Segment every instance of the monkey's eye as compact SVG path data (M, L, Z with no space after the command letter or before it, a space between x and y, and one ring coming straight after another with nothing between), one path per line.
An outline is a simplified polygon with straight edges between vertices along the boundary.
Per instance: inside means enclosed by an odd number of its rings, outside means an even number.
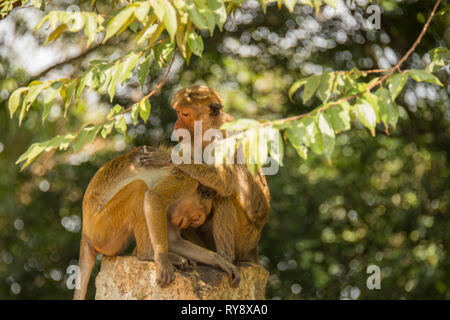
M182 112L181 114L185 117L189 116L191 114Z

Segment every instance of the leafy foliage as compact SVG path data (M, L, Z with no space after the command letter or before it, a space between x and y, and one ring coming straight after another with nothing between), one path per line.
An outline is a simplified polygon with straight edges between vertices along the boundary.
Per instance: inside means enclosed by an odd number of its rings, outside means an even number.
M449 298L446 220L449 197L448 182L448 67L450 56L445 44L446 17L436 15L415 52L397 69L394 62L384 68L376 58L378 49L392 49L402 57L416 40L434 3L420 2L383 1L383 30L346 29L348 40L325 49L314 46L317 38L335 35L340 29L341 20L321 21L331 9L319 1L260 1L260 5L238 1L218 1L204 9L208 1L173 1L167 11L159 1L97 1L92 5L74 0L84 10L68 14L61 5L46 6L43 24L31 35L50 48L62 43L64 50L74 44L88 53L66 63L73 71L33 76L17 69L14 54L0 60L0 123L4 130L0 139L0 163L5 170L0 186L0 278L6 285L0 287L0 296L10 298L70 298L72 293L65 285L67 266L74 263L78 253L82 195L90 179L100 165L133 145L156 144L169 139L174 117L167 102L178 87L206 83L220 91L226 107L240 120L225 127L240 132L235 137L254 163L252 170L264 164L269 155L283 166L277 175L268 177L272 199L271 219L264 229L260 245L261 262L271 273L267 298ZM365 266L374 263L383 269L382 290L365 290ZM24 8L6 19L17 19L18 31L27 27L20 18ZM311 31L304 24L312 19L318 23L320 31ZM162 75L175 59L174 67L165 83ZM289 48L289 37L293 33L300 40ZM380 70L360 62L371 58ZM165 86L157 95L148 96L160 84ZM250 147L259 141L267 142L260 149ZM364 14L364 7L356 7L354 15ZM27 169L19 174L15 161ZM273 129L281 134L270 136L266 128ZM357 36L362 36L366 42L361 44Z

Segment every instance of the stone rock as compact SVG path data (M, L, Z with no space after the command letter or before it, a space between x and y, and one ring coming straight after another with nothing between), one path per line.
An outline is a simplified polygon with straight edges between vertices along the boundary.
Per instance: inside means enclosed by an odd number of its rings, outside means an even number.
M156 283L156 263L148 261L142 261L133 256L104 257L102 259L101 269L96 278L96 300L176 300L180 299L193 300L224 300L233 299L252 300L265 298L265 290L269 275L268 271L259 265L244 266L240 267L241 279L239 286L235 288L230 287L230 278L226 273L216 268L198 265L185 271L176 270L174 281L164 288L159 287Z

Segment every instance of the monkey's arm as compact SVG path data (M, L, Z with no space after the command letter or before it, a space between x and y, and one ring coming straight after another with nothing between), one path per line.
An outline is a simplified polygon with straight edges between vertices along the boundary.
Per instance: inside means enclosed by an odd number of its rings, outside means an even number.
M196 164L181 164L177 165L174 165L176 168L185 173L191 177L199 182L199 183L217 191L218 194L223 197L227 197L232 195L234 191L235 187L235 183L234 178L233 169L231 165L218 165Z
M185 173L205 186L215 190L221 196L231 196L234 190L235 184L234 185L233 167L230 165L218 165L196 164L183 164L173 165L171 161L171 153L170 149L163 149L159 151L151 150L151 152L147 152L144 149L139 156L139 162L142 167L153 166L163 166L172 165L181 171Z

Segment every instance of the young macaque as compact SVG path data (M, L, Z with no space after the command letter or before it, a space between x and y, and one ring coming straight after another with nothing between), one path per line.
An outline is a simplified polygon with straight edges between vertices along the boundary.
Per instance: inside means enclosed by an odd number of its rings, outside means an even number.
M80 276L80 288L75 290L74 299L84 299L96 255L100 253L109 256L119 255L128 245L133 237L136 241L136 256L142 260L154 260L158 268L157 283L162 286L166 285L174 279L173 265L184 270L189 264L193 264L190 260L219 267L231 276L233 287L240 281L239 269L219 255L182 238L179 230L191 227L197 227L203 224L211 210L215 191L204 186L173 166L142 165L142 158L153 159L158 163L160 159L170 158L171 149L161 148L139 147L107 163L98 170L89 184L83 199L83 224L79 258Z

